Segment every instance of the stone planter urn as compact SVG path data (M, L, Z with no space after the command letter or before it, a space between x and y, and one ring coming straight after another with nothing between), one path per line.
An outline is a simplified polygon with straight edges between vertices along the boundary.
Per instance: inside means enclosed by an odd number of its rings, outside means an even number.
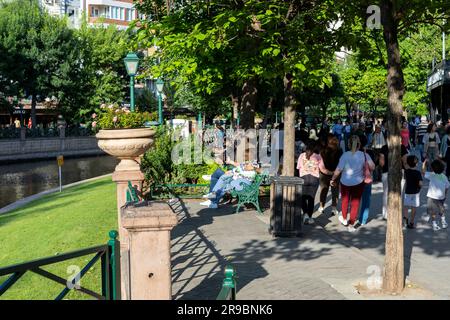
M128 258L130 249L129 244L129 238L127 230L123 228L120 216L121 208L126 204L128 185L130 183L139 190L142 190L142 184L144 180L144 175L141 171L139 162L137 161L141 155L145 153L153 144L154 140L155 130L148 128L137 128L135 129L110 129L100 130L96 136L99 148L108 154L120 159L119 163L116 167L112 177L117 186L117 205L121 263L121 295L122 299L126 300L130 299L131 294L129 288L130 275Z
M136 159L151 147L154 141L155 130L148 128L137 128L135 129L112 129L100 130L96 135L99 148L105 152L121 160L115 169L116 172L123 171L140 171L140 167Z

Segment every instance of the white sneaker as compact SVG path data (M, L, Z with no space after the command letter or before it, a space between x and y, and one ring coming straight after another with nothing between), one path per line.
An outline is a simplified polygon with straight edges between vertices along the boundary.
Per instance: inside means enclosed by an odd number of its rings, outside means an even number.
M441 220L441 224L443 229L449 228L448 227L448 223L446 221L445 217L442 217Z
M210 181L211 179L211 175L203 175L202 178L207 181Z
M311 216L308 220L308 224L314 224L315 221Z
M215 203L210 202L212 203L208 206L208 208L213 209L217 209L218 207L219 206Z
M430 216L427 214L423 214L425 215L422 215L421 219L425 222L429 222L430 220Z
M356 231L356 228L352 225L348 225L347 229L350 233L351 231L351 233Z
M208 197L210 194L209 192L208 194L202 195L202 198L208 199Z
M338 219L341 223L342 224L345 226L349 225L348 224L348 221L346 219L345 220L341 214Z
M199 203L200 205L204 206L208 206L212 203L211 200L209 200Z
M432 226L434 231L439 231L441 229L438 225L436 221L433 221Z
M216 197L216 193L214 192L210 192L212 193L208 193L206 196L207 199L215 199Z
M324 207L319 206L318 213L320 213L320 214L324 211Z
M308 215L305 214L303 220L303 224L307 225L308 223L309 225L309 219L310 219Z

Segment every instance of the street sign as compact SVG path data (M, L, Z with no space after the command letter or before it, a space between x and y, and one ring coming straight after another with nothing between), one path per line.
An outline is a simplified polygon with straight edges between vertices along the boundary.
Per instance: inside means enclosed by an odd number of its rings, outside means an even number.
M64 157L61 155L57 157L57 162L59 167L63 166L64 162Z

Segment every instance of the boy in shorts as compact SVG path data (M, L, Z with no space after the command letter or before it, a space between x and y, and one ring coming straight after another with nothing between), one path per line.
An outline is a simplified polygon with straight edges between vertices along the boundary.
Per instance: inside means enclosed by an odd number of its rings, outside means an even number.
M420 205L420 193L422 185L422 176L420 172L416 168L418 162L418 158L413 155L409 155L406 160L408 167L404 172L406 182L405 186L404 205L405 208L403 220L403 227L405 228L414 229L415 227L414 222L416 210ZM411 215L408 220L408 211L411 210Z
M427 213L432 219L432 226L434 231L437 231L441 229L436 218L436 214L439 214L442 228L447 229L448 225L445 218L445 211L444 204L446 197L447 192L450 185L449 181L445 174L443 174L445 167L444 163L438 159L434 160L431 164L431 168L433 172L426 172L428 160L423 161L422 172L424 174L424 178L429 180L429 186L427 196Z

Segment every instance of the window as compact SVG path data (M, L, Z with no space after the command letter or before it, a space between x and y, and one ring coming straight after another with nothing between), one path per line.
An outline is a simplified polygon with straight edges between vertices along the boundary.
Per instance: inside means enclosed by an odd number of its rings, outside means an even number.
M120 18L118 19L122 20L125 20L124 12L124 8L120 8Z

